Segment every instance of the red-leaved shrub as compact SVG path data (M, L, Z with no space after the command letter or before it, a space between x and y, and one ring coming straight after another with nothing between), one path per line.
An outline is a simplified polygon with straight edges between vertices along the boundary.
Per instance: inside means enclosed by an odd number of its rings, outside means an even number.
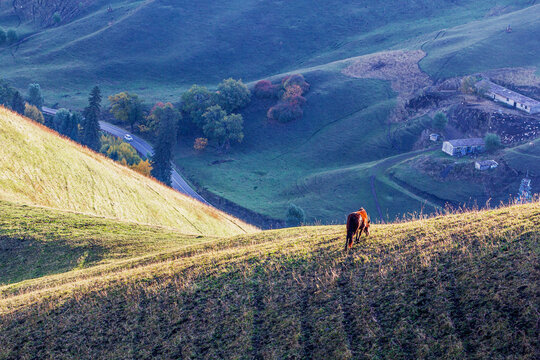
M282 123L286 123L291 121L300 119L303 115L303 111L300 105L289 102L282 101L268 110L267 115L268 119L278 121Z
M272 98L277 97L279 87L273 84L268 80L261 80L255 84L253 92L258 98Z
M282 80L282 87L286 90L290 87L295 85L301 87L299 88L303 91L301 92L304 93L308 91L310 87L309 83L306 82L302 74L293 74L291 75L285 76Z

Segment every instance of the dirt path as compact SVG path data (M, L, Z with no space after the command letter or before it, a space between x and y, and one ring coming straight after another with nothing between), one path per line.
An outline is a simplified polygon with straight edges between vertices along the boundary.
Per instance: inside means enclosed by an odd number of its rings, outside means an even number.
M370 178L371 190L375 205L376 205L380 221L384 223L383 213L378 198L375 185L375 179L414 199L419 202L430 206L436 209L441 209L441 207L427 199L404 188L390 179L385 174L386 170L393 166L416 156L430 152L439 148L434 146L430 148L421 150L414 151L394 156L383 160L370 168Z

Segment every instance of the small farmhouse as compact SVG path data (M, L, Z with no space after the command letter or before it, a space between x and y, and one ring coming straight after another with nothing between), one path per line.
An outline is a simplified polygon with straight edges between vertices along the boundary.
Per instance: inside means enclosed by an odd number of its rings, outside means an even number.
M467 139L456 139L443 142L442 151L452 156L464 156L470 154L478 153L484 151L485 147L484 139L480 138L471 138Z
M480 80L475 87L481 91L484 91L486 96L495 101L502 102L515 108L531 114L540 113L540 102L503 87L487 80Z
M475 169L482 171L486 170L493 169L497 168L498 164L496 161L492 160L485 160L483 161L476 161L475 164Z
M430 141L435 142L437 142L439 139L440 135L435 133L433 133L429 135Z

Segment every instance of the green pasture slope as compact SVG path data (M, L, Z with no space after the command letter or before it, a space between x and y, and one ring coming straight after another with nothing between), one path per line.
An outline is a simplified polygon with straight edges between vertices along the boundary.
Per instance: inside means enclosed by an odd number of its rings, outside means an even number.
M318 65L350 57L401 46L404 41L440 30L483 18L496 6L510 6L511 10L527 6L531 2L503 0L494 5L492 1L451 0L439 1L430 0L354 1L281 1L235 0L226 2L214 0L189 1L185 0L106 1L97 0L87 2L81 15L72 21L45 29L36 27L29 19L17 27L18 20L12 14L10 1L0 1L0 26L5 28L16 27L24 39L21 43L7 49L0 49L1 74L23 89L31 82L40 82L49 103L60 102L61 106L83 106L90 88L99 83L106 94L127 90L136 92L150 100L176 101L183 90L195 83L213 85L230 76L250 81L306 66ZM114 12L106 12L110 4Z
M203 242L165 229L117 222L80 215L0 203L0 247L10 255L7 270L17 276L9 277L2 271L0 283L0 359L54 358L99 359L155 358L160 359L360 359L537 359L539 346L538 325L540 270L540 203L536 203L388 225L373 225L370 236L350 251L344 251L344 225L303 227L269 231ZM37 227L28 227L24 214L37 218ZM31 271L29 267L43 264L47 259L49 268ZM82 262L79 247L86 248L88 262ZM52 261L54 255L71 260L62 262ZM30 249L43 250L44 254L37 251L29 258ZM127 236L132 236L131 244L125 248Z
M2 269L0 276L0 285L20 282L26 280L98 265L102 266L114 263L120 263L126 259L141 258L160 252L183 248L195 244L215 240L213 236L186 235L175 229L97 217L75 213L12 203L0 200L0 262Z
M211 148L201 154L192 149L192 138L185 138L178 146L175 161L194 183L199 183L208 190L246 208L276 219L284 219L288 205L291 201L305 209L309 222L340 223L347 212L362 205L373 213L377 209L371 189L371 177L377 170L370 167L385 158L410 149L413 141L423 129L422 119L398 127L399 142L407 148L393 148L388 138L387 118L395 105L395 94L387 81L368 79L354 79L344 76L338 71L313 70L305 73L306 80L313 85L306 97L308 102L303 119L286 124L270 122L266 119L266 112L272 101L255 100L243 113L245 120L245 137L243 143L234 145L228 154L216 154ZM392 219L405 212L420 212L423 204L374 180L374 185L381 194L379 201L384 220Z
M420 67L435 79L466 75L497 68L534 66L540 69L540 4L499 16L483 19L440 31L433 38L423 37L415 40L416 46L420 45L427 55L420 63ZM508 24L513 28L511 34L505 31Z

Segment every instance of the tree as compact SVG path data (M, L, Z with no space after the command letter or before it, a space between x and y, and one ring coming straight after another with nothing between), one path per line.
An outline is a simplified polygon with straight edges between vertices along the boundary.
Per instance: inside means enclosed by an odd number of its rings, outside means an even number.
M15 30L13 29L9 29L6 34L7 42L9 45L13 44L18 40L18 36Z
M11 104L11 109L16 112L20 114L24 114L25 108L25 104L24 100L19 91L15 91L12 97Z
M40 111L42 107L44 102L41 89L39 84L37 83L33 83L29 85L28 90L28 97L27 101L32 105L36 106Z
M204 122L203 115L210 106L214 105L214 99L211 92L205 87L197 85L193 85L188 91L182 94L182 110L190 116L194 124L200 128L203 128Z
M441 131L445 129L447 125L448 121L447 116L443 113L442 112L437 112L432 120L432 127L437 130Z
M102 99L100 90L98 86L95 86L92 90L88 99L89 103L84 112L84 119L82 123L82 130L81 143L96 151L100 150L100 138L99 134L100 130L99 120L101 115L101 101Z
M64 135L70 138L75 141L79 141L79 124L82 120L82 116L78 113L71 114L67 109L60 109L56 114L53 119L53 126L59 133Z
M166 103L158 102L152 109L150 113L146 118L147 122L148 131L156 135L159 129L162 120L164 116L172 116L172 121L174 125L174 129L178 129L180 122L182 118L182 114L170 103Z
M0 45L6 44L4 43L7 41L7 37L6 33L4 29L0 27Z
M33 120L39 123L44 124L45 120L42 113L36 106L26 103L25 106L24 116Z
M286 216L286 221L288 226L298 226L304 223L305 221L305 213L303 209L296 205L292 203L290 204L289 205L288 210Z
M66 135L63 131L69 121L71 114L67 109L63 108L62 108L57 111L57 112L53 118L53 128L60 133Z
M461 91L466 94L470 93L471 94L475 92L475 84L476 82L475 78L471 76L466 76L468 77L464 77L461 82Z
M62 20L61 14L58 12L56 12L54 13L52 18L55 24L58 25Z
M235 80L231 78L222 81L218 86L218 90L216 94L217 98L217 103L226 111L230 113L246 106L251 100L251 93L246 85L240 80Z
M177 111L171 106L163 107L163 113L160 118L157 144L154 155L152 158L152 174L155 178L168 185L171 185L171 177L172 167L171 163L172 157L172 150L176 140L176 130L178 116Z
M500 148L501 146L501 142L500 138L497 134L491 133L487 133L484 138L485 145L487 153L488 152L493 152Z
M216 141L220 150L229 150L231 141L241 142L244 136L243 131L243 119L241 115L237 114L226 115L226 113L219 105L215 105L207 109L209 110L203 115L206 124L203 127L203 132L207 138Z
M115 118L124 123L129 123L132 132L133 132L135 124L143 119L142 112L142 102L136 94L131 94L127 92L122 92L117 94L109 96L108 98L111 104L111 108L110 112L114 115Z

